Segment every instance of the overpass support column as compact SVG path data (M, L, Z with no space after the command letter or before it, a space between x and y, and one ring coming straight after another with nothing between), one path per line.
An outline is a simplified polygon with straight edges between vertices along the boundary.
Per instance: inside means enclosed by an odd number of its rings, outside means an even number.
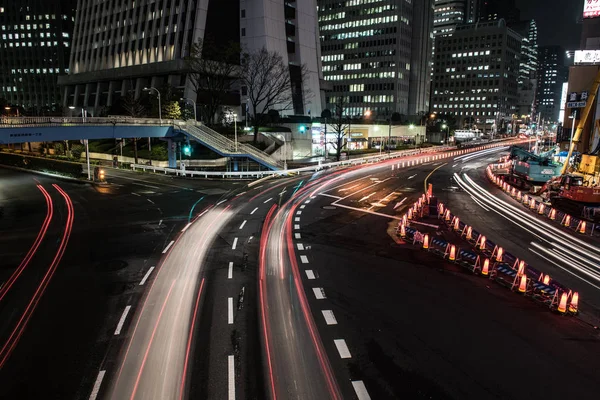
M168 139L168 167L171 168L177 168L177 156L176 149L177 143L171 139Z
M112 106L113 102L113 95L115 90L116 82L114 81L110 81L108 85L107 105L107 107L108 107Z

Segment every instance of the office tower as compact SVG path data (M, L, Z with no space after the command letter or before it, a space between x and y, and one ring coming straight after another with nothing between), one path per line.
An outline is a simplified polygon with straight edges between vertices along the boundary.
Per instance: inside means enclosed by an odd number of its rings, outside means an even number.
M0 97L6 99L9 106L23 110L30 115L44 115L61 112L60 91L57 85L58 76L68 72L76 0L23 0L21 1L4 1L0 6L0 26L2 37L2 44L0 48Z
M550 122L557 122L559 115L561 94L563 83L567 81L568 70L565 64L566 51L560 46L541 46L539 49L538 84L537 97L537 110L543 120Z

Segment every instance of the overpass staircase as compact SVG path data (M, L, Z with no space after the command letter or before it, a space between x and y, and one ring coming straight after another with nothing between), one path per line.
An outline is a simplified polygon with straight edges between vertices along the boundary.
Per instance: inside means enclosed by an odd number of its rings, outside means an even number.
M280 162L270 155L249 145L237 142L237 151L236 149L235 142L206 126L201 124L178 126L186 135L214 151L222 156L236 158L246 157L272 170L277 170L283 168Z

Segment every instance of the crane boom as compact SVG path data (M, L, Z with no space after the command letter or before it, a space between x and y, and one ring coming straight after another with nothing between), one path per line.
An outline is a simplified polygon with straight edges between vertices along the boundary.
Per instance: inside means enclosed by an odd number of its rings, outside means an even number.
M592 105L595 101L596 96L600 85L600 67L595 79L588 97L587 102L584 108L578 125L568 152L567 158L561 170L561 176L566 174L569 163L571 157L576 144L578 143L584 128L591 114Z

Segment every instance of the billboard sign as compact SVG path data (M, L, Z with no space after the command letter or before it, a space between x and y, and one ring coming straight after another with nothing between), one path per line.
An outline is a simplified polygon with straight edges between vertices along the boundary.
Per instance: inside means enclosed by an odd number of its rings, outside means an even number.
M574 64L600 64L600 50L576 50L574 56Z
M600 0L584 0L584 3L583 18L595 18L600 16Z

